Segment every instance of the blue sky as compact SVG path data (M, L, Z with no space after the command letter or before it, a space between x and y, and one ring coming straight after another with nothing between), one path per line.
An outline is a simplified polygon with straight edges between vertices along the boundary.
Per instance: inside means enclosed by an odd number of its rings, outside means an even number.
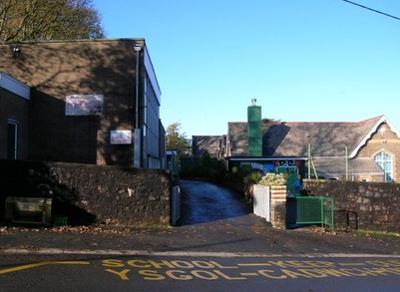
M291 121L356 121L382 114L386 115L396 128L400 129L400 22L337 0L151 0L134 1L122 0L95 0L94 4L101 14L107 38L145 37L162 91L161 117L165 126L176 121L182 123L182 129L187 135L226 134L228 121L245 121L250 100L256 97L263 110L263 117ZM400 0L354 0L359 3L400 17Z

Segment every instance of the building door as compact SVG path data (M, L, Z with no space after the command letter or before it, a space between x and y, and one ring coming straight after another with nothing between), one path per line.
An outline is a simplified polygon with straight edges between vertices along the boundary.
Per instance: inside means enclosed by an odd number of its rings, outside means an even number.
M18 127L16 123L14 122L8 122L7 135L7 159L14 160L18 159L17 158L18 136Z

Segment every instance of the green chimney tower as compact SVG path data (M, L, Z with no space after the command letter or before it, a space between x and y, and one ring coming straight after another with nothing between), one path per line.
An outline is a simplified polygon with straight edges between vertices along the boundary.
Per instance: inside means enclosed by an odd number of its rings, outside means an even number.
M256 99L252 99L252 105L248 107L248 124L247 128L248 144L248 156L262 157L262 135L261 122L262 124L261 117L261 106L256 106Z

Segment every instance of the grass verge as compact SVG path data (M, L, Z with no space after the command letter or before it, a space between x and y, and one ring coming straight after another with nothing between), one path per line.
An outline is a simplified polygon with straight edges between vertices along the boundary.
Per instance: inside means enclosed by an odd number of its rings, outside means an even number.
M378 231L372 230L368 230L361 229L353 231L353 234L358 235L367 236L365 237L382 238L391 238L400 239L400 233L396 232Z

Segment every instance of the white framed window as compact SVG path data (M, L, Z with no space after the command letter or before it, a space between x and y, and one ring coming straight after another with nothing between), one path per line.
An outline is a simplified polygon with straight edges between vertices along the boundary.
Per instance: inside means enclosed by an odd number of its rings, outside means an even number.
M384 151L382 151L380 152L374 156L374 160L380 167L384 172L385 183L386 182L391 182L393 179L393 167L392 156Z

